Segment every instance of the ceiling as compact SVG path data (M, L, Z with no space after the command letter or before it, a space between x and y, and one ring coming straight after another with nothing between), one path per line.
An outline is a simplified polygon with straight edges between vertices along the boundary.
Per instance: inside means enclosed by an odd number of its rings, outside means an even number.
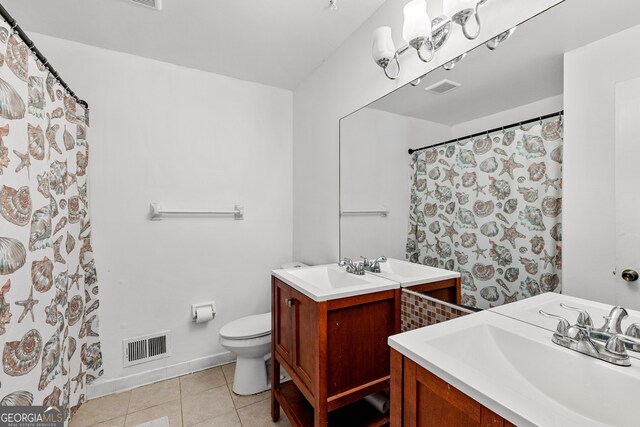
M521 25L512 36L494 51L481 46L468 54L451 72L440 68L428 74L417 87L407 85L373 103L368 107L453 126L563 93L563 54L574 49L636 25L640 24L640 2L627 0L568 0ZM444 79L452 80L463 85L448 93L441 95L425 92L424 88Z
M337 0L338 10L329 10L329 0L163 0L163 10L159 12L136 5L127 0L2 0L3 5L27 33L31 31L69 40L241 79L287 89L295 88L384 2L384 0Z

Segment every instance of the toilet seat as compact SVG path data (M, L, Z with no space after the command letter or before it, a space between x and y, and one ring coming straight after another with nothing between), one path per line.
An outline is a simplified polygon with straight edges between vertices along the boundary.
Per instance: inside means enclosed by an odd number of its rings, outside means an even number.
M230 340L241 340L262 337L271 334L271 313L263 313L265 314L254 315L241 318L233 321L224 326L220 331L220 337Z

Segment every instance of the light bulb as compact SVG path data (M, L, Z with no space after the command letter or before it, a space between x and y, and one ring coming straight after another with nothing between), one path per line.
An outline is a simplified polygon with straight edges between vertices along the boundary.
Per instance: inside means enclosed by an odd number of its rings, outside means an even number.
M378 62L385 59L389 60L394 57L396 52L391 33L391 28L387 26L383 26L376 29L373 34L373 43L372 54L374 61Z
M430 39L432 36L432 24L427 12L426 4L425 0L413 0L405 5L404 9L403 38L408 43L418 38L425 38Z

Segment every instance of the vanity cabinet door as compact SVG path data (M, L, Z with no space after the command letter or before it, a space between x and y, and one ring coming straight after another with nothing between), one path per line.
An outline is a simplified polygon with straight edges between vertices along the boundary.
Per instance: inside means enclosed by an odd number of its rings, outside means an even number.
M397 426L400 421L404 427L460 427L464 426L485 427L512 427L513 425L498 415L406 357L401 360L395 357L396 369L392 374L392 384L394 380L393 376L399 374L399 370L403 370L403 393L400 397L396 388L396 398L395 411L399 407L403 408L401 416L392 417L391 427Z
M294 291L287 285L274 278L273 281L273 307L274 313L273 318L274 324L272 325L273 331L272 338L275 344L275 350L286 363L292 364L293 356L293 317L294 306L292 292Z
M314 390L314 373L318 365L318 335L319 331L318 322L318 303L312 300L296 290L291 289L293 302L293 351L291 364L299 377L310 390Z

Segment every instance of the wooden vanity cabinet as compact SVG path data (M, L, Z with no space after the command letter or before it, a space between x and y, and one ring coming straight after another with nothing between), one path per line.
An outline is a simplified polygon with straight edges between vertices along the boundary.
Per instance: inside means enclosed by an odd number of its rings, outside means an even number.
M389 388L390 351L386 338L400 331L399 289L319 302L315 301L276 278L272 277L272 417L274 421L279 419L281 406L292 424L307 427L311 426L344 425L354 426L363 425L373 426L388 424L388 417L381 415L369 405L358 401L369 394ZM280 384L279 373L280 364L290 374L292 381Z
M436 299L446 302L460 305L461 301L461 278L456 278L430 283L419 284L406 287L408 290L423 294Z
M489 427L515 427L515 425L501 417L405 356L392 349L391 374L391 427L470 427L474 426Z

